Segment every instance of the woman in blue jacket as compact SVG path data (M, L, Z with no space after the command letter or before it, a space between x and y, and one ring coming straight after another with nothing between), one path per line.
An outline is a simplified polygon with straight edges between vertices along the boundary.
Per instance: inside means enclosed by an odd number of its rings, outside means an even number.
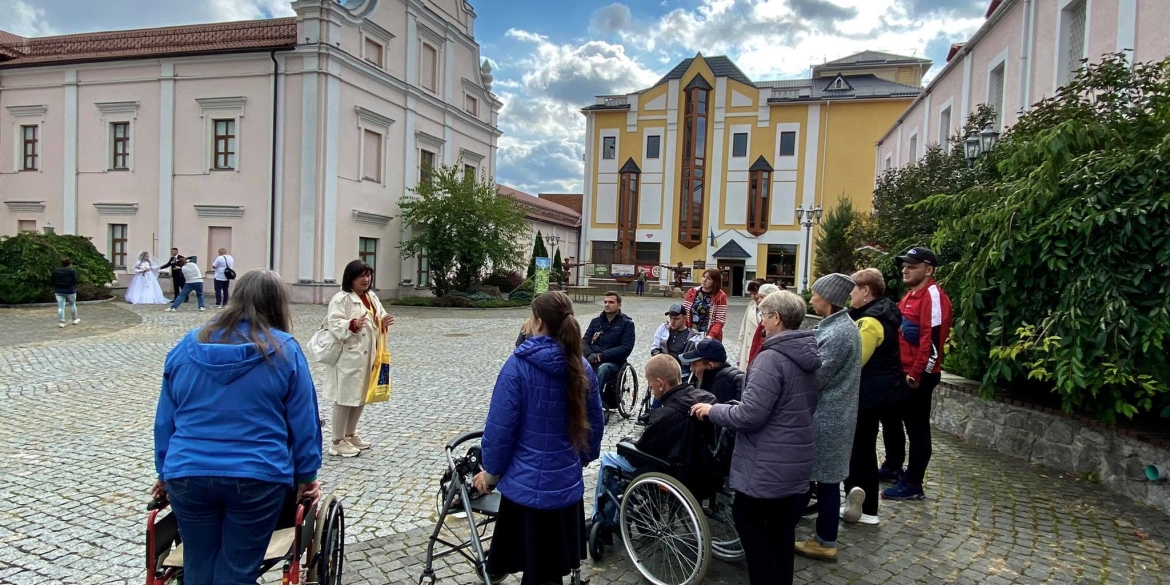
M474 477L474 486L484 493L495 483L502 496L486 570L490 576L524 572L521 585L557 583L580 565L586 550L583 467L599 457L604 422L596 378L582 356L582 337L569 296L559 291L539 295L532 303L532 337L519 346L505 364L496 381L482 442L484 471Z
M316 477L322 456L322 441L315 390L305 357L290 333L292 321L287 290L278 273L255 269L241 276L226 309L204 327L188 333L167 355L155 424L155 467L159 478L151 493L156 498L167 497L178 520L184 547L184 582L188 585L257 583L264 554L288 492L296 487L299 496L317 499L321 492Z

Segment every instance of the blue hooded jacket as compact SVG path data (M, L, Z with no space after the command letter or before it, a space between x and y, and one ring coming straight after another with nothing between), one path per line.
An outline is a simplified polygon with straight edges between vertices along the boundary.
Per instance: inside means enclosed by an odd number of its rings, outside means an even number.
M504 364L495 385L482 443L484 468L489 474L502 476L496 488L510 500L527 507L545 510L561 509L581 501L584 494L583 467L599 457L604 424L596 377L581 357L590 384L586 399L587 415L591 428L587 454L575 451L569 439L566 393L569 370L562 346L552 338L541 336L525 341Z
M155 423L155 464L159 479L167 480L197 476L243 478L290 485L314 480L322 461L322 440L315 389L303 351L291 335L277 330L271 333L281 352L270 349L267 360L255 344L207 344L197 342L198 329L188 333L167 355Z

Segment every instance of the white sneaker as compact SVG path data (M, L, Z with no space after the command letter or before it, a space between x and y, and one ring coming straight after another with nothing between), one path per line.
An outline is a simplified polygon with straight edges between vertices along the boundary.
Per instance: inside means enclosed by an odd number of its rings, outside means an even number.
M72 323L74 324L72 325L77 325L82 321L78 318L75 318Z
M203 311L205 310L205 307L199 307L199 309L198 310L202 312Z
M859 523L865 525L879 525L879 516L875 515L862 514L859 519Z
M174 308L169 307L165 309L164 308L164 312L176 312L176 309Z
M339 443L335 444L330 441L329 446L329 454L348 458L360 455L361 450L355 447L348 442L343 440Z
M862 508L865 498L865 491L858 487L851 488L846 497L846 502L840 509L840 516L843 521L847 523L857 523L862 514Z
M63 328L66 326L64 322L62 321L63 322L59 322L58 326L59 328Z
M218 305L215 305L211 308L217 309L221 308L221 305L217 304Z

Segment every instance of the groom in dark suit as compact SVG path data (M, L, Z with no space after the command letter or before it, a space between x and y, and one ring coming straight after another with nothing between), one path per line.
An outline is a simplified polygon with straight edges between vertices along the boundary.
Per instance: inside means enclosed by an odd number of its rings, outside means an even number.
M178 248L170 248L171 256L167 263L159 268L170 268L171 277L174 293L174 298L177 299L185 284L185 280L182 273L181 266L178 261L180 257Z

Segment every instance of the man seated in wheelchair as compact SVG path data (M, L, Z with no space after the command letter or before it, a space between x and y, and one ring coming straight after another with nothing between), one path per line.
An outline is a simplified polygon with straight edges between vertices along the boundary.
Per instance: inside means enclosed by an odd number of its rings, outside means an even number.
M642 435L635 443L639 451L671 463L681 462L686 455L687 447L686 442L688 425L692 422L689 412L693 404L702 403L715 404L715 396L681 381L681 371L678 361L667 355L661 354L651 358L646 365L645 378L652 394L663 405L651 413L649 422ZM602 453L597 485L592 522L615 523L618 509L615 501L602 495L607 491L611 494L621 493L620 477L622 473L633 474L637 468L627 458L615 452Z
M650 351L651 356L665 354L678 359L683 353L694 348L697 343L702 339L702 335L688 325L685 311L682 304L674 303L666 312L667 322L660 325L654 334L652 345ZM690 373L689 365L679 361L682 371L682 380L687 380Z
M725 348L720 341L713 339L703 339L691 350L680 356L680 362L688 365L694 374L697 387L714 395L719 403L724 403L741 398L745 373L728 362Z
M606 408L616 408L618 399L617 394L609 387L610 383L632 353L635 342L635 326L633 320L622 312L622 299L619 293L609 291L604 296L604 309L601 315L593 319L583 336L583 354L594 370L602 396L603 402Z

